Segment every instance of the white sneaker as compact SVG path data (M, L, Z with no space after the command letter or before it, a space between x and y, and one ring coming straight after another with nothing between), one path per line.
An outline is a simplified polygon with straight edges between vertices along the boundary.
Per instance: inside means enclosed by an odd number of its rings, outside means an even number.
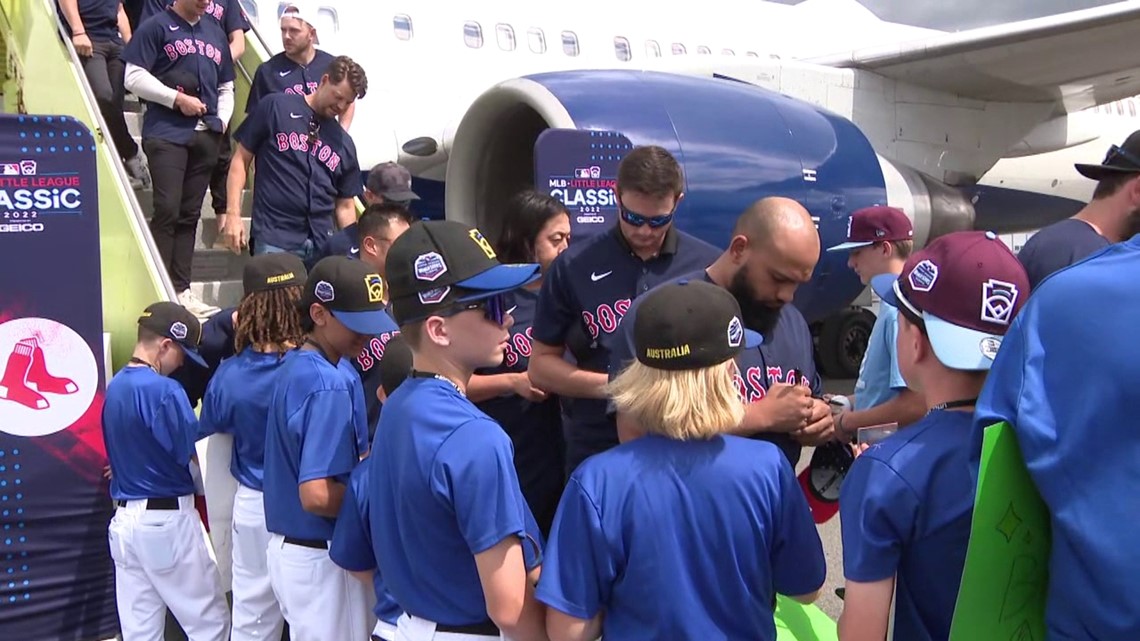
M212 306L205 303L191 290L187 289L178 295L178 302L189 311L201 320L204 320L221 311L219 307Z
M131 185L133 189L147 189L151 188L151 179L148 164L141 150L137 155L124 161L124 165L130 180Z

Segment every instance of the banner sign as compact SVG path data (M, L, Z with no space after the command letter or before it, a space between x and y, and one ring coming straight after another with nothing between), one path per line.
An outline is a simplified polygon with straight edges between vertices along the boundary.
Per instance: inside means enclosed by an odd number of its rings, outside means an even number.
M6 639L103 639L116 635L118 625L114 594L114 573L107 542L107 526L112 509L103 469L107 462L101 426L101 414L105 385L97 167L93 136L85 125L71 117L2 115L0 119L0 273L4 274L0 291L0 627Z
M950 633L950 641L973 641L977 639L999 639L1013 641L1031 641L1045 639L1045 612L1051 532L1048 509L1040 497L1025 466L1014 432L1006 422L985 428L977 492L968 550Z
M633 146L625 136L617 132L564 129L547 129L538 136L534 148L536 189L557 199L565 205L570 215L572 242L611 228L616 222L619 213L615 189L619 162Z

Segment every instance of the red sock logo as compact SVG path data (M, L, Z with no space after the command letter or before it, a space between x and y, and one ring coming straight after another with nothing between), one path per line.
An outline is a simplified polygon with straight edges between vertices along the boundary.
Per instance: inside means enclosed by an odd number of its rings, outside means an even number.
M71 379L56 377L50 374L47 370L43 349L38 345L38 341L33 338L29 339L34 346L30 368L27 375L27 386L41 393L62 394L71 394L78 391L78 387Z
M16 402L32 409L39 410L47 409L49 405L48 401L36 391L29 389L26 383L33 361L33 356L38 349L36 342L32 339L25 339L18 342L9 356L3 376L0 380L0 398Z

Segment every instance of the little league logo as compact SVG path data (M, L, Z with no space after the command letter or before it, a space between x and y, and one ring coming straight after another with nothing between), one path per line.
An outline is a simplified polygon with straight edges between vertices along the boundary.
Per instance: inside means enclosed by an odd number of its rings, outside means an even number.
M1002 325L1009 325L1019 293L1018 288L1013 283L991 279L982 284L982 295L981 320Z
M368 274L365 278L365 282L370 303L379 303L383 302L384 296L384 283L381 277L377 274Z
M739 347L743 341L744 332L742 323L738 317L734 316L730 321L728 325L727 332L728 344L732 347Z

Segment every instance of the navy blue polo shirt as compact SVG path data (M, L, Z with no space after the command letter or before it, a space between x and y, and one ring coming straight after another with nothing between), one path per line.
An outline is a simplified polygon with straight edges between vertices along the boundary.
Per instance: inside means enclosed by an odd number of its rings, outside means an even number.
M619 225L613 229L572 245L555 260L543 282L533 325L533 339L548 345L566 345L575 358L580 369L601 373L608 372L610 355L618 327L634 299L659 284L706 267L720 255L720 250L673 227L668 231L659 255L646 261L637 257L621 234ZM611 416L607 416L607 401L600 399L577 399L563 398L563 405L568 421L566 434L575 458L602 451L617 444L616 428Z
M974 501L974 486L968 466L970 429L972 418L971 412L938 410L866 450L855 460L843 482L839 504L842 528L843 571L846 579L867 584L897 576L894 639L901 641L931 641L948 638L969 540Z
M1054 272L1079 261L1091 254L1109 245L1109 240L1102 236L1090 225L1082 220L1066 219L1043 228L1030 237L1018 253L1018 258L1025 269L1032 289L1036 289L1040 282Z
M394 320L391 320L391 330L372 336L367 342L359 355L350 361L360 378L362 384L366 409L367 421L369 428L369 443L374 434L377 421L381 412L382 404L377 397L377 390L381 387L380 364L384 356L388 342L400 333Z
M257 68L246 106L246 112L250 114L265 96L276 93L283 93L293 95L308 95L315 92L330 63L336 58L332 55L317 48L313 60L307 65L302 65L288 58L284 52L276 54Z
M209 367L204 368L188 363L174 371L170 377L183 385L191 405L196 407L205 394L209 382L223 360L236 354L234 342L235 332L233 319L236 308L225 308L212 316L202 324L202 336L198 351Z
M230 54L227 36L215 20L203 18L192 26L170 8L139 25L121 56L122 60L145 69L169 87L182 87L199 98L206 106L206 115L200 118L212 132L223 132L223 124L218 115L218 86L234 80L234 67ZM159 139L178 144L187 144L193 137L199 118L186 116L176 109L157 104L148 104L143 123L142 137Z
M531 401L513 393L479 402L478 407L496 421L510 437L514 447L514 463L524 497L543 531L549 531L563 486L564 474L564 450L560 407L558 397L551 395L541 402ZM477 370L475 374L486 375L526 372L532 350L532 334L538 295L536 291L521 289L506 294L506 307L514 319L503 362L499 367Z
M239 30L245 32L249 31L250 26L237 0L210 0L203 15L213 18L222 27L228 38L228 34ZM162 12L173 4L172 0L143 0L139 21L139 25L152 16Z
M246 118L234 134L234 139L255 155L255 172L251 235L259 242L290 250L300 248L307 239L312 239L318 250L322 250L335 232L334 212L337 199L358 197L363 194L363 185L354 142L335 119L320 119L307 103L304 96L272 94L261 101L257 109ZM320 127L314 140L310 141L310 130Z
M117 22L120 0L78 0L77 7L83 25L82 29L92 42L117 41L121 40ZM73 32L61 9L59 11L60 20L70 36Z
M734 380L744 403L753 403L762 400L773 383L810 385L814 397L822 394L822 380L815 367L812 336L806 320L794 305L785 304L775 326L763 334L764 342L759 348L744 350L735 358L740 373ZM636 300L631 306L618 332L618 339L613 346L609 368L609 376L612 381L627 364L635 359L633 339L633 322L640 300ZM798 463L801 452L801 445L785 433L760 433L751 437L771 442L779 447L794 468ZM705 269L674 279L671 283L686 280L701 280L712 283ZM797 380L793 375L793 369L800 374Z
M634 641L664 639L744 639L775 641L778 636L772 614L776 593L794 596L809 594L822 587L827 572L821 542L804 496L791 469L773 445L727 435L703 440L679 441L657 436L640 437L590 458L573 473L561 500L535 597L552 608L576 618L590 619L604 610L602 638Z
M333 365L318 351L300 349L289 353L278 372L269 405L264 458L263 488L267 529L273 533L303 539L328 541L332 538L335 520L307 512L300 503L299 486L307 481L330 478L347 485L349 476L367 447L362 394L359 379L344 359Z
M128 366L119 371L107 386L102 414L104 437L110 465L113 471L110 487L112 499L119 500L177 497L194 494L195 489L188 465L195 450L194 445L200 427L183 390L178 383L160 375L148 367Z

